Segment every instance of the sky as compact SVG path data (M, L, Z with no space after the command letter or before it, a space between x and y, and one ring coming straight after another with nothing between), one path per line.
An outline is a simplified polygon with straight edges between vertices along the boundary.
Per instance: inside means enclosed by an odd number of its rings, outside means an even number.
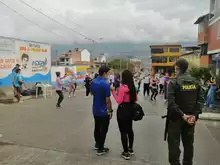
M209 0L125 0L0 0L0 20L2 22L0 28L0 36L12 37L29 40L61 44L62 43L76 43L93 42L85 38L89 38L97 42L165 42L196 41L197 35L197 26L193 24L199 16L208 13L209 9ZM32 9L23 3L22 1L26 3L52 18L56 21L50 19ZM10 9L1 3L2 1L4 3L12 9ZM22 14L25 18L17 14L17 13Z

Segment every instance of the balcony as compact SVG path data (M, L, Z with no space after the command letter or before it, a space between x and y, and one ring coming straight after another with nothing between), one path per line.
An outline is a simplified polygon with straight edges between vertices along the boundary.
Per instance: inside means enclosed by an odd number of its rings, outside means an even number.
M165 67L174 66L175 62L168 62L166 63L152 63L152 67L159 66Z
M181 56L181 52L167 52L165 53L152 53L152 56L156 56L154 57L159 56L166 56L164 57L169 56Z

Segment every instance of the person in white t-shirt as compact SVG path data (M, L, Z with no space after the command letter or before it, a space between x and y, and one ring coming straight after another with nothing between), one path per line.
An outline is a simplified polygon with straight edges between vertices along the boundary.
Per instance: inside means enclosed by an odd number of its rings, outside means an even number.
M160 75L162 76L159 78L159 94L164 94L164 87L165 79L164 75Z
M147 91L147 96L149 96L150 92L150 77L151 79L150 74L148 74L148 75L144 77L143 82L143 90L144 88L143 93L144 97L146 93Z

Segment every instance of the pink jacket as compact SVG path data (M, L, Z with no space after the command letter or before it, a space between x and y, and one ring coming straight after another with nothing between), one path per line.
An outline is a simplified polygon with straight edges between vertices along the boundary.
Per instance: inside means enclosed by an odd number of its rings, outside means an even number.
M129 92L129 89L127 85L122 85L119 87L119 91L117 95L115 91L112 92L112 94L118 104L121 104L123 102L129 102L130 100L130 96L128 92ZM137 101L137 97L136 95L136 99Z

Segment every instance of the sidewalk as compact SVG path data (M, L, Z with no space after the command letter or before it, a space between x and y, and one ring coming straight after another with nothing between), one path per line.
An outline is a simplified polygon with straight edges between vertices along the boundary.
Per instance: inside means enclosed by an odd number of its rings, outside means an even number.
M203 120L209 120L216 121L220 121L220 109L219 107L214 109L212 108L205 107L204 109L203 107L203 113L200 115L199 116L200 119Z

